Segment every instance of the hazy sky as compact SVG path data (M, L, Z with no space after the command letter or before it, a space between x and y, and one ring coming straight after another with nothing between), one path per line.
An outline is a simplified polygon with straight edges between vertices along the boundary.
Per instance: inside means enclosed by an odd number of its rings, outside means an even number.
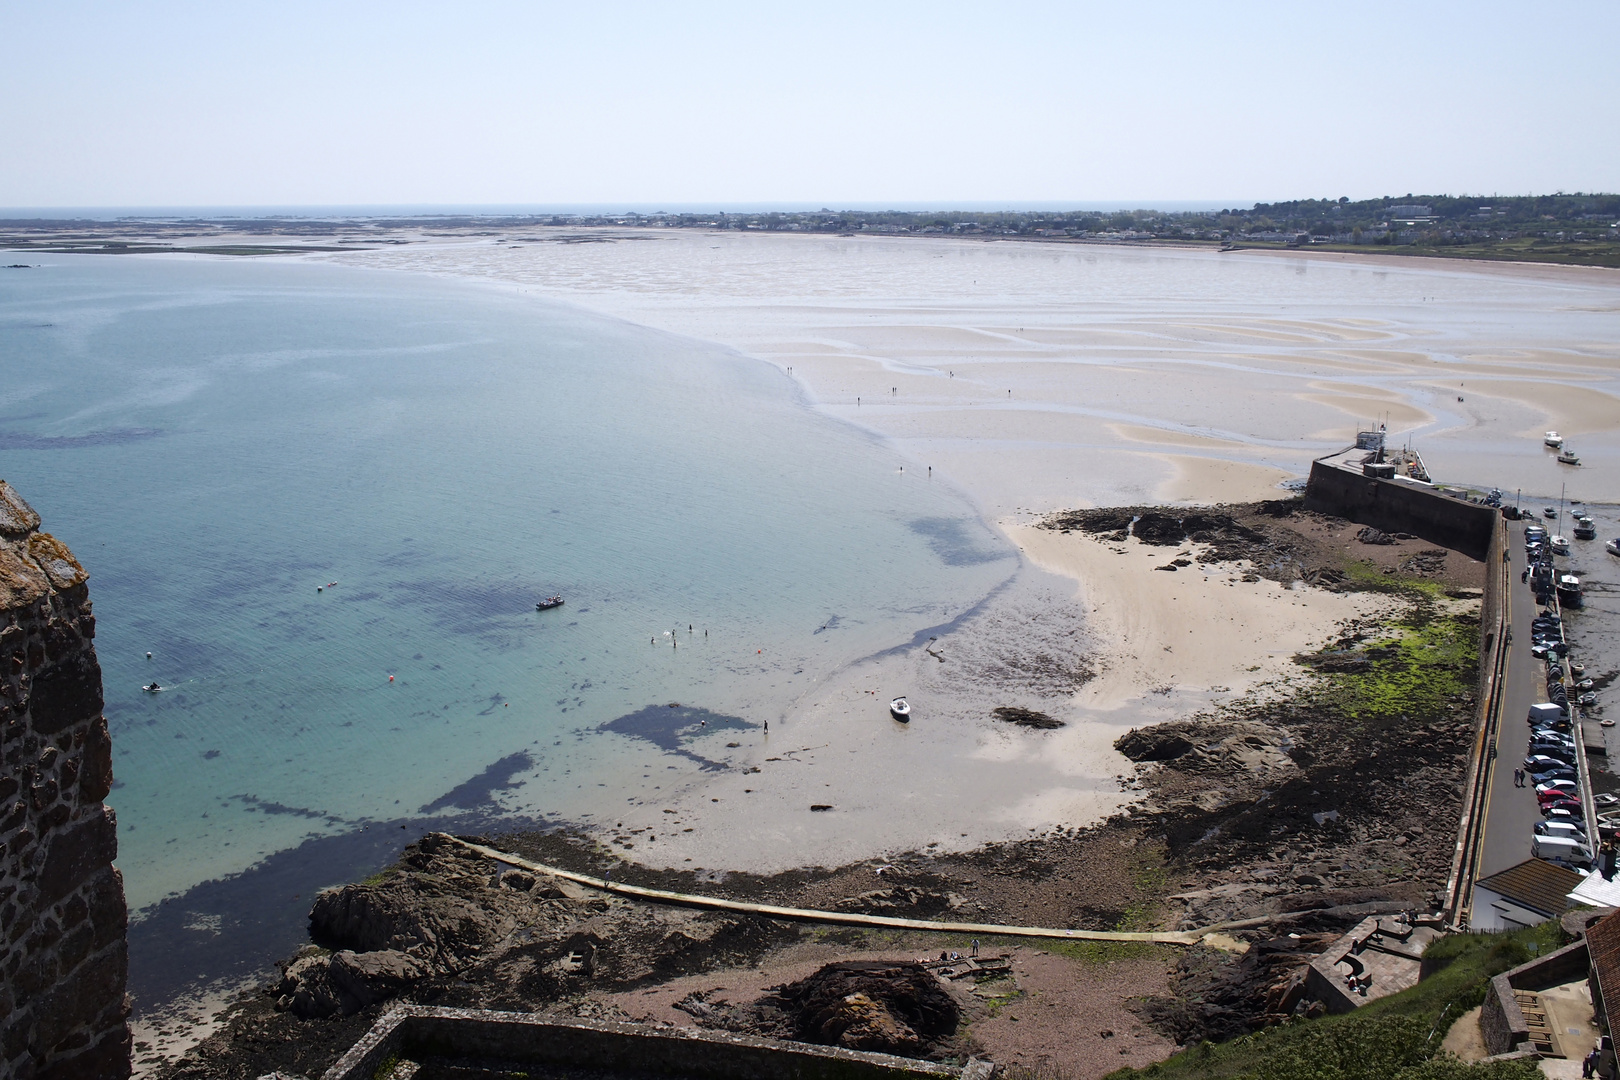
M1277 197L1620 190L1620 3L1225 3L683 3L323 2L0 2L0 206L785 202L868 206L925 202L1206 200L1238 204Z

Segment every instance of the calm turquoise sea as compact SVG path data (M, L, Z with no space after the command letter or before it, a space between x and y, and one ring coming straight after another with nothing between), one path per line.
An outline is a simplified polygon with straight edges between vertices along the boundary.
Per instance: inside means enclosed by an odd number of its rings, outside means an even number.
M957 494L910 471L885 444L814 411L775 367L710 346L478 285L296 262L36 255L34 268L0 270L0 469L89 568L116 760L122 866L133 909L294 848L307 837L357 831L375 822L487 803L574 821L625 801L619 785L656 755L679 771L705 768L698 756L648 742L625 717L673 701L753 724L780 716L813 680L963 613L1014 571L1016 557ZM557 591L565 608L539 614L534 600Z

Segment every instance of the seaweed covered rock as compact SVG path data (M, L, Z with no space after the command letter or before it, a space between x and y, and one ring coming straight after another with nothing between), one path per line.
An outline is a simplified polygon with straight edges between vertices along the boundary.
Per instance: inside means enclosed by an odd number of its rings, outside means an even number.
M1193 749L1194 745L1185 735L1175 730L1167 730L1161 726L1141 729L1134 729L1115 741L1114 747L1132 761L1139 762L1167 761L1180 757Z
M1056 729L1065 726L1063 721L1056 719L1045 713L1020 707L1005 706L993 709L993 714L997 719L1025 727L1046 730Z
M777 988L772 1003L792 1020L797 1038L806 1042L916 1057L925 1056L956 1033L961 1013L955 1000L926 969L910 961L851 961L827 965L806 979Z

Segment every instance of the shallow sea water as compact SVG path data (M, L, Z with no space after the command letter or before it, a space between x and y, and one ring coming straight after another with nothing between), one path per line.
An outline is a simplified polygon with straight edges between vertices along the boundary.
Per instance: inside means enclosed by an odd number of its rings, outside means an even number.
M956 491L912 473L885 443L818 413L776 369L721 349L474 284L321 265L214 260L49 256L0 280L0 469L89 569L116 761L121 858L132 909L254 864L314 836L356 832L370 822L500 809L505 799L565 822L610 812L651 765L680 776L709 768L726 732L777 717L818 678L961 615L1014 573L1017 556ZM714 717L695 733L645 710L676 701L683 719ZM537 613L534 600L558 591L565 607Z

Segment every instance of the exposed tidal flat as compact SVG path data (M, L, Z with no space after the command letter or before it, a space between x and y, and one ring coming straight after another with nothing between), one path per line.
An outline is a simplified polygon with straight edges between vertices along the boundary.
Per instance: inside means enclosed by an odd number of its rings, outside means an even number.
M1306 473L1311 458L1345 446L1355 428L1382 421L1400 442L1412 438L1437 478L1553 496L1567 480L1572 494L1594 501L1620 500L1620 271L1356 255L926 238L842 237L652 229L558 229L538 227L481 234L418 231L405 242L327 258L417 272L482 278L736 348L787 368L822 408L877 432L964 486L993 518L1075 506L1265 498L1279 480ZM1585 466L1560 467L1539 440L1549 427L1568 435Z

